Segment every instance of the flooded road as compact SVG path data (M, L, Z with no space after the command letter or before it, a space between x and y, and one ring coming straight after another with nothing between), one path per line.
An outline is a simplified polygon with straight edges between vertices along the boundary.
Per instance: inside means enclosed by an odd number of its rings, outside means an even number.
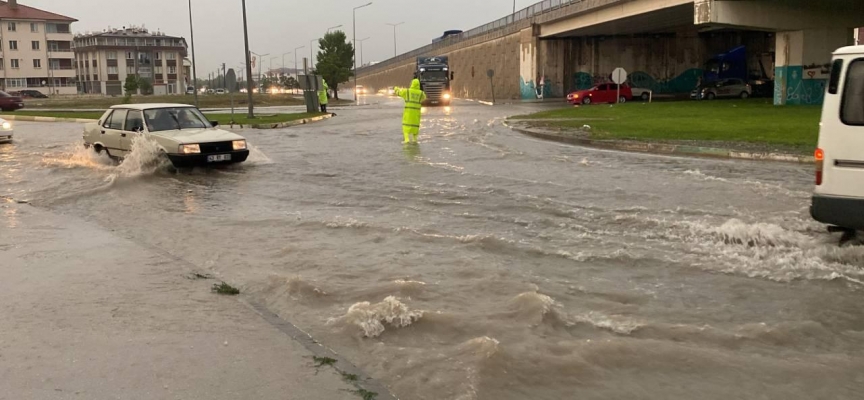
M605 399L860 398L864 385L864 247L836 248L837 238L807 216L813 171L810 166L664 157L596 150L538 141L511 131L501 124L504 117L537 110L529 105L491 107L461 101L450 110L428 109L419 147L402 147L399 103L377 97L377 104L339 110L336 118L310 126L268 131L241 131L255 148L249 162L232 168L176 173L143 157L117 166L82 149L79 124L17 124L15 144L0 144L0 197L30 201L34 206L94 221L107 229L192 264L235 285L381 381L401 399ZM0 230L16 223L14 215L0 215Z

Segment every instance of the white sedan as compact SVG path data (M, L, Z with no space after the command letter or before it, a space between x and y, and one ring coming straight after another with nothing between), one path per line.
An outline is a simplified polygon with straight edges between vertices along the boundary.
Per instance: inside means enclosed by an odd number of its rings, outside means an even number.
M10 122L9 122L4 119L0 118L0 143L5 142L12 141L14 134L14 130Z
M195 106L179 104L131 104L113 106L96 122L86 124L83 135L85 146L91 148L100 153L104 151L112 158L123 158L132 151L133 138L143 136L157 144L175 166L179 168L206 165L236 163L245 161L249 154L246 141L242 136L217 128L218 123L209 121Z

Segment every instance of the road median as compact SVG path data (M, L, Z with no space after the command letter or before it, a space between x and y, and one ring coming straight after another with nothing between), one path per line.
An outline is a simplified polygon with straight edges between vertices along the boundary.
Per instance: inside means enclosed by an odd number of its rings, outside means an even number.
M570 144L635 152L735 159L813 163L812 151L815 147L818 136L819 107L776 107L764 100L742 101L683 102L648 104L598 105L573 107L527 115L511 117L505 124L518 132L537 138Z
M276 129L308 124L332 118L333 114L311 113L295 113L260 115L253 119L248 119L244 114L216 113L205 113L206 118L218 122L221 126L260 129ZM6 113L0 114L0 118L12 121L39 122L46 122L87 123L97 121L102 115L103 111L34 111L29 110L12 113Z

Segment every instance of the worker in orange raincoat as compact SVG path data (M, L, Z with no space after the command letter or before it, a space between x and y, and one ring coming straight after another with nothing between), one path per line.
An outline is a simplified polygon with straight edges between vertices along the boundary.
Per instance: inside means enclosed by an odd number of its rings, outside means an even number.
M404 143L417 143L417 139L419 135L421 116L422 103L426 100L426 96L420 87L420 81L417 79L413 79L410 89L396 88L396 95L400 97L405 101L405 105L402 124L403 128Z

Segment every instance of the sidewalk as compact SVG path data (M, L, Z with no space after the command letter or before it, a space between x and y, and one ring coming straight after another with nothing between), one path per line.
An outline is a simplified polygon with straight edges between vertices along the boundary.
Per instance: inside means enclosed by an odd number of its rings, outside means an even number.
M0 376L0 399L298 399L355 400L360 398L332 367L313 368L312 353L237 298L211 294L212 279L191 279L189 267L89 223L44 211L25 204L4 203L0 197Z

